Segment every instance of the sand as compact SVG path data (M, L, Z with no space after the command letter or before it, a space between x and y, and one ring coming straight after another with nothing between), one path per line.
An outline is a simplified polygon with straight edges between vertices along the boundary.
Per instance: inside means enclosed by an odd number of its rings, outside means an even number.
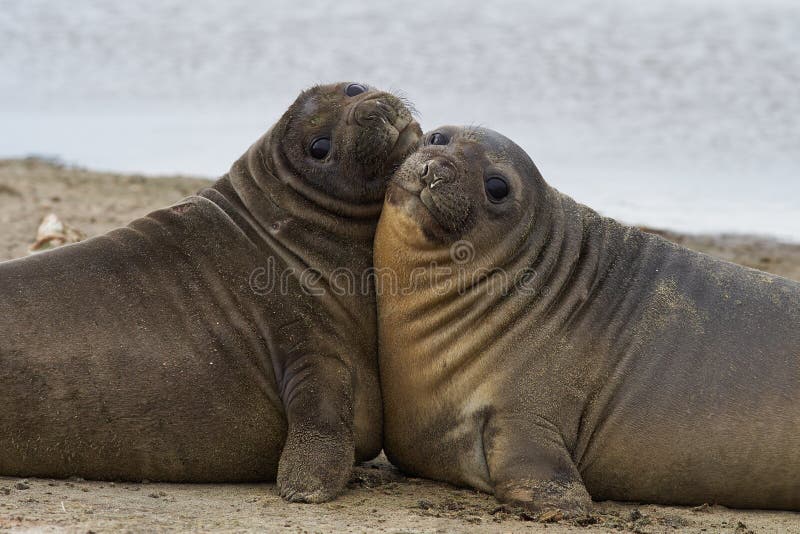
M800 532L800 514L787 512L735 510L717 506L690 508L603 502L586 518L567 521L534 517L521 510L500 506L492 496L430 481L405 477L382 458L356 468L347 493L332 503L317 505L286 504L278 497L274 484L246 485L196 485L47 480L0 477L0 531L91 532L148 531L286 531L309 532L347 531L416 532L601 532L622 531L645 532ZM25 256L42 218L51 212L89 236L100 234L190 194L208 184L207 180L188 177L145 178L141 176L110 174L65 167L37 159L0 161L0 261ZM659 231L668 238L689 247L733 261L800 280L800 246L752 236L692 236Z

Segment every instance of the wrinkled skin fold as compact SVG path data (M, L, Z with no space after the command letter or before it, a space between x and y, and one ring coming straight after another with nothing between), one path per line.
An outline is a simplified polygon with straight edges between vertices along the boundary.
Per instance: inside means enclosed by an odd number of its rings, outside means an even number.
M28 258L0 264L0 469L1 475L188 482L233 482L277 480L281 494L290 501L318 502L331 499L343 490L355 461L371 459L381 450L382 416L377 364L374 289L337 295L327 286L336 268L361 272L371 266L373 238L387 177L416 143L421 132L404 104L397 97L368 88L353 97L344 93L348 83L315 87L303 93L275 126L256 142L217 183L193 196L100 237ZM321 135L329 139L330 151L323 159L309 154L309 144ZM317 274L307 285L298 274L310 269Z
M502 501L523 505L535 511L557 508L572 516L587 512L593 498L691 505L715 503L732 507L800 510L800 283L701 255L601 216L548 186L528 156L509 139L483 128L442 127L427 135L423 146L405 162L391 181L376 235L375 268L396 272L398 287L413 287L415 291L378 291L379 355L384 405L385 449L390 460L407 472L491 492Z

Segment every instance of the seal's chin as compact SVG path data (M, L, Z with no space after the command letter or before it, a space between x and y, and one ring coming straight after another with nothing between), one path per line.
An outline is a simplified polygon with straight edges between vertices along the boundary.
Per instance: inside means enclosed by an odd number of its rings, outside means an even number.
M449 242L457 238L452 231L441 218L441 212L436 207L435 201L428 195L429 191L422 188L415 188L401 181L393 180L389 183L385 201L400 210L417 225L429 241L438 243Z
M390 153L388 158L389 164L401 164L410 154L414 152L419 145L422 135L422 131L420 126L416 121L412 120L400 129L395 144Z
M422 138L422 131L420 126L415 120L411 120L403 124L399 124L394 126L397 132L396 138L387 157L385 166L386 170L385 175L375 177L385 182L399 168L408 157L416 151Z

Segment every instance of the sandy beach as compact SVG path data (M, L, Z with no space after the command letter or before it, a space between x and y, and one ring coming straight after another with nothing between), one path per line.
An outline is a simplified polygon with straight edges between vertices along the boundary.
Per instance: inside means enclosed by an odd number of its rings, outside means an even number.
M336 531L427 532L509 532L513 531L580 532L632 531L637 532L800 532L800 513L740 510L708 505L693 508L602 502L589 517L563 522L557 517L536 518L518 509L500 506L492 496L429 481L404 477L383 458L357 468L346 494L334 502L321 505L287 504L280 499L273 484L249 485L200 485L104 482L0 478L0 531L89 532L215 530L233 532L252 530L314 532ZM185 197L207 185L209 180L180 176L155 178L95 172L36 159L0 160L0 261L26 256L43 216L53 213L91 238ZM690 248L800 281L800 246L762 237L735 235L691 235L657 231L665 237Z

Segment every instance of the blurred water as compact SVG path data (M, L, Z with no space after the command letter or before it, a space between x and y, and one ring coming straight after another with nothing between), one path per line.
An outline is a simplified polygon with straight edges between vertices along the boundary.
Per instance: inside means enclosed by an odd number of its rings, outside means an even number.
M362 2L347 0L316 3L191 0L109 2L84 0L0 0L0 156L47 154L93 168L152 173L220 174L278 117L301 89L314 83L341 80L365 81L383 88L401 89L416 103L426 130L443 123L481 124L504 132L528 151L552 185L605 213L627 221L695 232L737 232L770 234L800 242L800 4L794 0L633 0L547 2L516 1Z

